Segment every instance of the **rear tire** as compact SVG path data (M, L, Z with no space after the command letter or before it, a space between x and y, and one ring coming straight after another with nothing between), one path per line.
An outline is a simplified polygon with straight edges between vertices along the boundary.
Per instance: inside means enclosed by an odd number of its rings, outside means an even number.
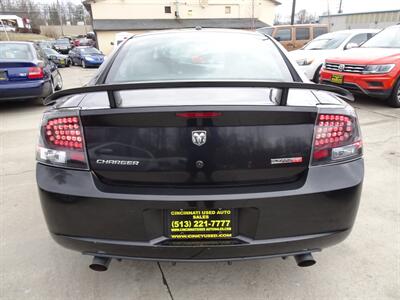
M50 83L50 91L48 95L48 96L52 95L55 91L54 80L54 78L51 78Z
M63 87L63 80L61 75L58 71L57 73L57 78L58 76L56 83L57 81L57 83L54 88L55 90L56 91L61 90Z
M55 92L54 81L53 83L53 78L51 78L50 82L49 80L50 84L49 93L46 97L42 98L38 98L41 100L39 100L42 105L44 105L44 102L47 97L51 95Z
M322 65L320 65L317 69L313 77L312 81L315 83L319 83L320 75L321 74L319 74L322 67Z
M400 77L397 81L397 82L394 87L391 95L387 100L388 105L395 108L400 108Z

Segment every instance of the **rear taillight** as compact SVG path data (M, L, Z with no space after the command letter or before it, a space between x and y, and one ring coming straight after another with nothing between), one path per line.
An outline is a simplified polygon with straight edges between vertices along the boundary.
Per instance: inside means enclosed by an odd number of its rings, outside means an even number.
M45 114L41 126L41 131L37 153L37 160L43 163L73 168L80 168L87 169L88 165L87 164L84 139L82 127L78 113L65 112L67 113L57 113L57 115L50 113Z
M349 159L353 159L362 155L362 144L359 126L358 124L356 115L332 114L327 114L319 113L317 119L314 132L313 151L312 161L314 165L319 164L342 161Z
M43 69L40 67L30 67L28 70L28 79L43 79L44 75Z

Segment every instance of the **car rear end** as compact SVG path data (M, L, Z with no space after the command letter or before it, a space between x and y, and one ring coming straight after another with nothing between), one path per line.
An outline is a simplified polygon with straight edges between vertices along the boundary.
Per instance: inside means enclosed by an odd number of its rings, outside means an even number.
M0 42L0 100L14 100L19 99L42 98L47 96L52 92L50 80L43 69L43 64L37 59L35 51L31 43L13 42Z
M134 39L123 45L116 56L107 61L104 83L96 93L96 85L89 93L61 98L58 105L47 111L43 117L37 155L37 180L42 206L50 232L55 240L65 247L99 258L121 258L178 261L206 261L295 256L302 267L313 263L307 255L342 241L350 232L357 212L363 177L362 147L358 121L353 109L334 96L305 90L291 90L284 97L278 89L232 81L238 71L254 80L252 64L260 65L261 77L276 75L290 81L290 68L274 42L252 34L212 33L192 32L139 37L137 48ZM231 54L243 62L230 72L234 76L227 81L192 81L186 86L179 77L190 71L198 75L205 73L210 77L225 71L224 61L231 61ZM113 90L127 76L150 77L150 70L156 73L159 84L148 82L120 86L118 91ZM144 49L154 49L135 58L133 63L141 72L131 73L132 63L127 57ZM202 45L210 45L210 39L223 48L209 48L204 56L194 55ZM168 66L174 66L178 81L170 82L161 79L171 75ZM141 68L148 57L155 57L153 51L157 51L159 60L148 62L148 68ZM242 39L240 50L229 45L235 43ZM251 47L254 57L249 61L246 55ZM181 44L194 46L182 50ZM217 55L221 49L227 57ZM120 69L121 61L125 62L125 69ZM272 56L274 63L265 64ZM160 47L150 47L154 42ZM281 101L287 97L287 104Z

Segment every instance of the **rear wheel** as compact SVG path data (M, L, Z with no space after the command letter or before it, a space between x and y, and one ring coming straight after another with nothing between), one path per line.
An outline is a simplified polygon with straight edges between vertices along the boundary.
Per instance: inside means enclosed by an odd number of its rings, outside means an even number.
M55 87L54 82L54 78L53 78L49 81L50 85L49 88L49 92L46 97L42 98L39 98L40 102L44 105L44 102L46 98L54 93L56 88Z
M315 73L312 80L314 83L319 83L320 73L320 71L322 67L322 66L323 65L319 66L315 72Z
M56 91L61 90L63 86L63 82L61 74L57 71L56 79L55 81L54 88Z
M400 108L400 78L399 78L393 89L391 96L389 97L387 101L389 105L396 108Z

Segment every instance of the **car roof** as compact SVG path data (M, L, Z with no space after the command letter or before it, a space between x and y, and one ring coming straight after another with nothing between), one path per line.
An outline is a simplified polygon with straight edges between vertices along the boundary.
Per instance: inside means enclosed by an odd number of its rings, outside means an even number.
M349 34L349 38L352 34L353 35L360 33L376 33L380 31L382 31L378 29L353 29L349 30L343 30L330 32L320 35L314 39L321 39L325 37L330 36L337 34L345 34L345 33Z
M363 29L349 29L345 30L335 31L329 32L332 33L337 33L341 32L346 33L346 32L351 33L370 32L378 32L382 29L374 29L370 28L367 28Z
M256 37L260 37L260 33L255 31L249 31L237 29L212 28L186 28L182 29L164 30L146 32L134 35L136 37L144 36L163 35L182 33L222 33L239 34L252 35Z

